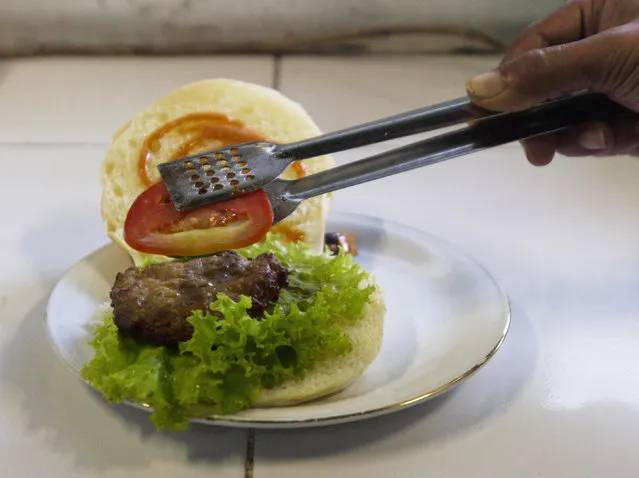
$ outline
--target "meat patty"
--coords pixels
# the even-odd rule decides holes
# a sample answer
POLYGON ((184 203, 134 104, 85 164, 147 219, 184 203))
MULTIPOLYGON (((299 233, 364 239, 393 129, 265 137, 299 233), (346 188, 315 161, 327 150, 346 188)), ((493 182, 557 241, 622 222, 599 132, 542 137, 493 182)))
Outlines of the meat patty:
POLYGON ((257 318, 263 315, 269 303, 278 299, 282 288, 288 284, 288 271, 273 254, 263 254, 253 259, 246 259, 234 252, 229 251, 206 257, 155 264, 140 268, 133 267, 117 275, 110 295, 112 303, 115 324, 121 332, 150 344, 171 346, 191 338, 194 329, 186 319, 195 310, 209 310, 208 306, 217 299, 217 293, 224 293, 237 302, 242 294, 252 298, 252 307, 249 311, 250 317, 257 318))

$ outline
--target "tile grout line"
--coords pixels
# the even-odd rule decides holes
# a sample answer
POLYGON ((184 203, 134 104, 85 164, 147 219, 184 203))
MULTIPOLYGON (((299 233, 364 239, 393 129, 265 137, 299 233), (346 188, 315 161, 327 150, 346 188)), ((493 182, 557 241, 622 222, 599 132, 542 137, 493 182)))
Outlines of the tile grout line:
MULTIPOLYGON (((255 428, 248 428, 245 458, 245 463, 244 478, 254 478, 255 458, 256 432, 255 428)), ((281 80, 281 55, 272 55, 273 63, 272 76, 271 83, 271 87, 278 91, 280 90, 281 80)))
POLYGON ((246 453, 245 464, 245 478, 254 478, 254 463, 256 434, 256 430, 253 428, 248 428, 247 439, 246 453))
MULTIPOLYGON (((248 428, 245 458, 245 471, 244 478, 254 478, 255 460, 255 446, 257 441, 255 428, 248 428)), ((273 65, 271 87, 280 92, 281 82, 281 64, 282 56, 277 54, 273 56, 273 65)))
POLYGON ((274 55, 273 58, 274 61, 273 66, 272 88, 280 92, 281 87, 281 83, 282 61, 282 55, 274 55))

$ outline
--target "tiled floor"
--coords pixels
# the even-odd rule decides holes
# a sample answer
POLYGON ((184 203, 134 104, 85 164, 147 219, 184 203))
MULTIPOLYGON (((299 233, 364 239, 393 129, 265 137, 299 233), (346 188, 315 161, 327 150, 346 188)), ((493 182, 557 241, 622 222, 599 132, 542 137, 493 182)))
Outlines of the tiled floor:
MULTIPOLYGON (((627 378, 639 359, 636 291, 639 287, 636 212, 639 208, 639 165, 634 159, 562 160, 540 170, 527 165, 516 144, 339 192, 334 209, 372 214, 419 227, 456 244, 486 264, 509 293, 514 305, 513 326, 503 349, 482 371, 453 393, 405 413, 344 426, 298 431, 256 432, 254 477, 329 477, 473 477, 636 476, 639 385, 627 378)), ((65 268, 106 241, 99 213, 98 171, 111 134, 135 111, 172 88, 206 76, 230 76, 270 86, 276 79, 283 92, 304 105, 325 131, 463 95, 463 82, 469 75, 492 65, 496 58, 447 57, 283 58, 278 66, 271 58, 55 59, 0 62, 0 160, 4 170, 0 182, 5 223, 0 238, 1 285, 0 306, 0 461, 8 476, 91 477, 245 477, 247 431, 195 426, 184 435, 155 434, 145 415, 122 407, 110 408, 78 382, 54 356, 41 327, 43 308, 52 286, 65 268)), ((374 153, 391 146, 385 143, 338 155, 342 162, 374 153)))

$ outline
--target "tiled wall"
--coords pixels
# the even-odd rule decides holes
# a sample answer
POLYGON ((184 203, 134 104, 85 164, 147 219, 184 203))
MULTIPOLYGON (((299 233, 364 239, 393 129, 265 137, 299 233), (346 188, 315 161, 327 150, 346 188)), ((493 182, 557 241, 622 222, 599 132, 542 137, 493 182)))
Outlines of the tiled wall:
POLYGON ((511 40, 521 28, 562 4, 561 0, 252 0, 0 0, 0 54, 25 54, 47 52, 158 52, 183 53, 233 51, 270 52, 311 51, 325 50, 343 52, 381 51, 422 52, 462 50, 497 50, 511 40))

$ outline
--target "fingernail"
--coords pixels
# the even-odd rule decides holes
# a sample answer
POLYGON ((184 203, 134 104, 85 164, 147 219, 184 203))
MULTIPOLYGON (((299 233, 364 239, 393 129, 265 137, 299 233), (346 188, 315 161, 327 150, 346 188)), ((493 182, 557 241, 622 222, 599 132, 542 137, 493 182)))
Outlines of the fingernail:
POLYGON ((505 90, 507 85, 498 71, 492 71, 484 73, 475 76, 470 79, 467 84, 467 88, 470 94, 478 98, 490 98, 499 94, 505 90))
POLYGON ((602 150, 607 148, 606 139, 604 131, 600 128, 593 128, 585 131, 580 135, 578 139, 578 143, 584 148, 588 150, 602 150))

